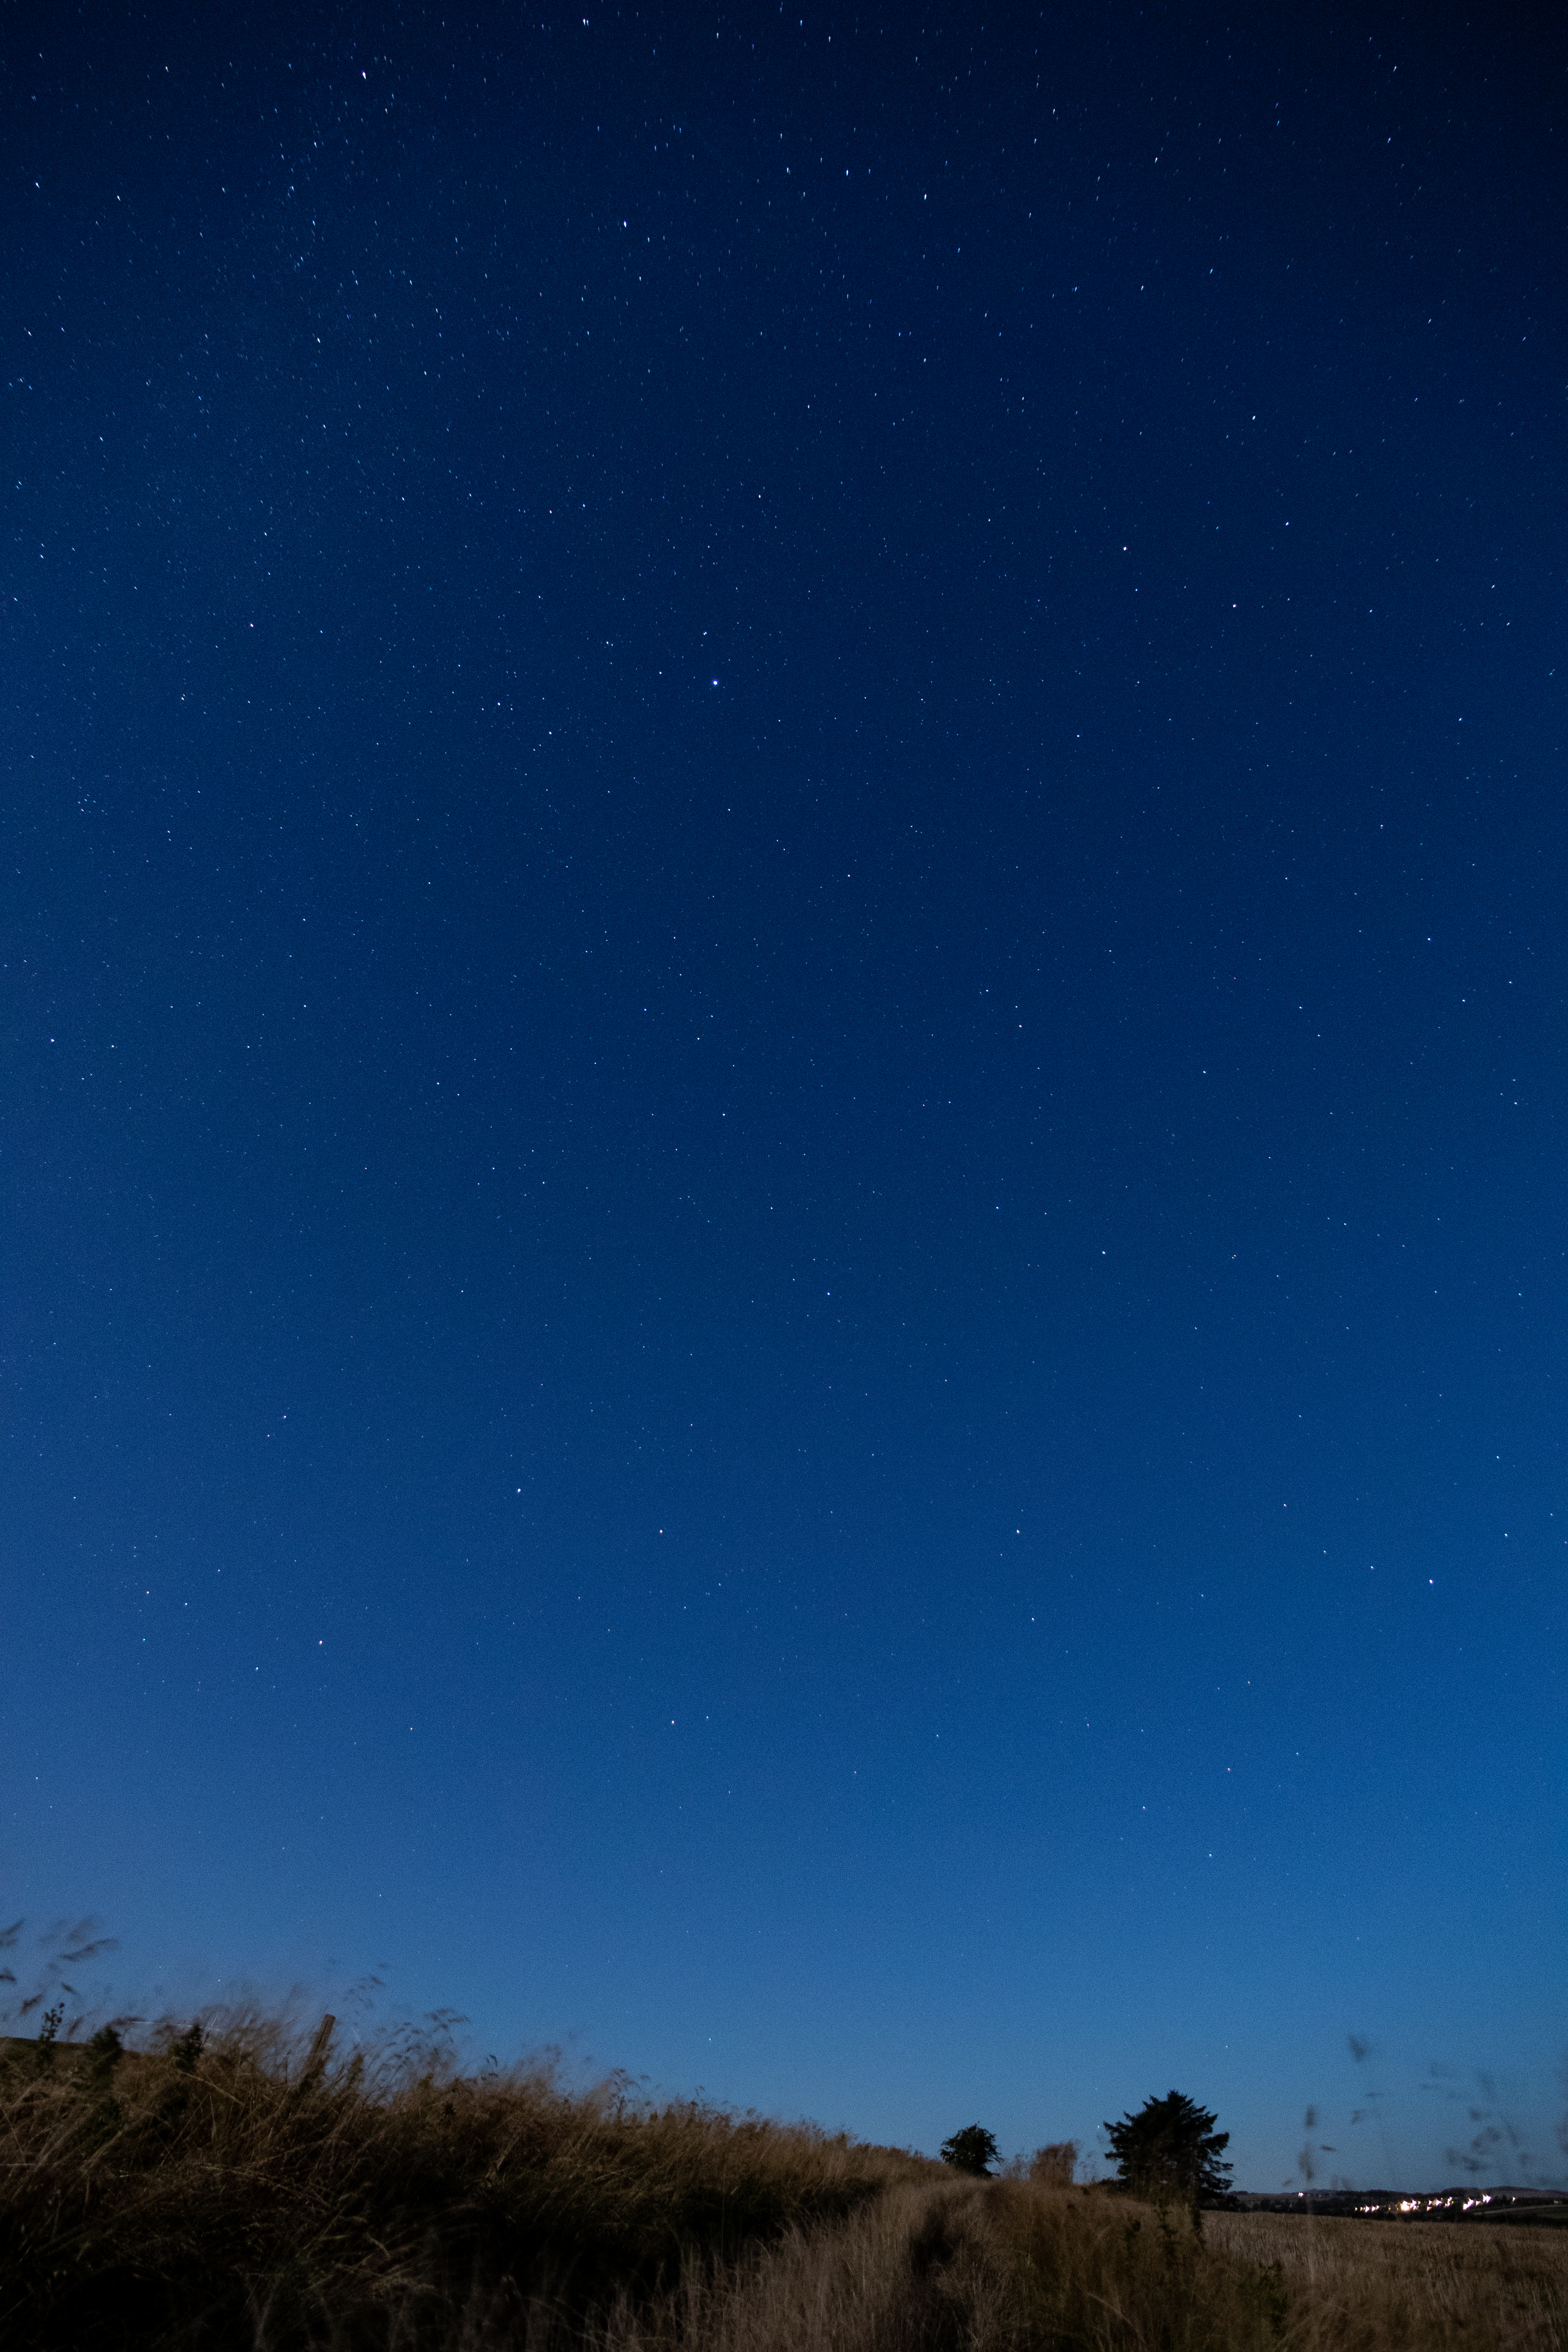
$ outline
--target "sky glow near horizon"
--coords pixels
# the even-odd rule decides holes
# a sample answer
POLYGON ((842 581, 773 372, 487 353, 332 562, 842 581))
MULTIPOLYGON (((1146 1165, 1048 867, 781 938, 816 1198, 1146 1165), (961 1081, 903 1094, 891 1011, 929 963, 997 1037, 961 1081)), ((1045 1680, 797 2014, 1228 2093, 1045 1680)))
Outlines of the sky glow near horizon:
POLYGON ((95 1913, 118 1937, 112 1998, 135 2008, 384 1978, 386 2007, 462 2011, 477 2054, 560 2043, 568 2063, 928 2148, 977 2119, 1009 2150, 1076 2136, 1174 2085, 1218 2112, 1241 2186, 1297 2185, 1309 2104, 1318 2182, 1405 2188, 1567 2176, 1563 1893, 1563 285, 1560 31, 1434 30, 1323 10, 1262 30, 1062 17, 468 12, 153 23, 49 17, 6 91, 5 432, 5 1916, 95 1913))

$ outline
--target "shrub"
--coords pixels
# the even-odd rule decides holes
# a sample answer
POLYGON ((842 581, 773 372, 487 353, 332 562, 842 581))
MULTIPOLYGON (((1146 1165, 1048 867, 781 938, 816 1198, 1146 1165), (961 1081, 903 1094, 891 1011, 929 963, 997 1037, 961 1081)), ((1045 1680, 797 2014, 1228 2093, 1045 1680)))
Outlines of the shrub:
POLYGON ((1072 2185, 1079 2151, 1077 2141, 1047 2144, 1037 2149, 1028 2163, 1027 2177, 1036 2186, 1048 2188, 1067 2188, 1072 2185))

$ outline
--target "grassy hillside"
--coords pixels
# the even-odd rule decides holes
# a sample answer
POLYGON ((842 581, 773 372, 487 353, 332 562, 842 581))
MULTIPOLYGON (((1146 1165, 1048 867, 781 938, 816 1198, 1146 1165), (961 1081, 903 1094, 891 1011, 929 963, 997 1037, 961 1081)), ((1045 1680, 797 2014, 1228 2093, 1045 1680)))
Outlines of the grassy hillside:
POLYGON ((233 2021, 135 2055, 9 2042, 0 2052, 0 2338, 11 2352, 132 2352, 146 2347, 219 2347, 229 2352, 1568 2352, 1568 2244, 1544 2234, 1244 2215, 1210 2216, 1201 2239, 1185 2213, 1163 2214, 1099 2192, 963 2179, 921 2157, 690 2105, 648 2105, 616 2080, 590 2094, 568 2093, 545 2072, 464 2080, 429 2046, 390 2047, 332 2065, 266 2020, 233 2021))
POLYGON ((570 2317, 618 2294, 640 2298, 677 2284, 689 2263, 724 2263, 753 2242, 843 2220, 895 2183, 938 2170, 918 2158, 689 2104, 654 2107, 630 2098, 621 2082, 574 2095, 539 2073, 463 2080, 430 2047, 403 2047, 325 2068, 266 2021, 243 2021, 136 2057, 10 2043, 0 2063, 0 2341, 91 2347, 154 2341, 411 2346, 458 2342, 458 2322, 497 2328, 531 2302, 570 2317))

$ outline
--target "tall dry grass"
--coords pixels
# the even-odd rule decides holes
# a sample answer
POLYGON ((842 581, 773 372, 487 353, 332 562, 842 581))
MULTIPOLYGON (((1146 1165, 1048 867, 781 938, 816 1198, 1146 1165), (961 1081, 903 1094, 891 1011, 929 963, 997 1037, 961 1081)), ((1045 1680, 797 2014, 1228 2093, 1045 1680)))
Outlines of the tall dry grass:
POLYGON ((1014 2345, 1007 2265, 985 2211, 987 2191, 977 2182, 889 2186, 878 2201, 846 2222, 808 2232, 793 2228, 780 2243, 757 2249, 723 2271, 691 2270, 677 2291, 637 2306, 621 2305, 591 2332, 584 2352, 965 2352, 965 2347, 1014 2345))
POLYGON ((1311 2252, 1314 2223, 1288 2220, 1259 2231, 1248 2218, 1210 2217, 1201 2239, 1187 2218, 1116 2199, 1016 2185, 956 2182, 896 2186, 847 2222, 788 2235, 721 2272, 692 2268, 677 2292, 603 2313, 586 2333, 552 2335, 548 2311, 529 2315, 529 2326, 496 2341, 517 2352, 1562 2352, 1568 2247, 1525 2231, 1342 2223, 1337 2245, 1311 2252))
POLYGON ((463 2080, 437 2043, 382 2046, 333 2067, 274 2024, 232 2017, 210 2035, 173 2035, 138 2057, 13 2043, 0 2053, 0 2340, 10 2352, 109 2352, 219 2346, 226 2352, 1568 2352, 1568 2238, 1527 2231, 1250 2215, 1193 2217, 1061 2185, 1062 2149, 1032 2179, 974 2182, 906 2153, 685 2104, 648 2105, 616 2078, 590 2093, 569 2092, 547 2070, 463 2080))
POLYGON ((13 2043, 0 2067, 0 2340, 16 2352, 155 2344, 408 2348, 453 2346, 476 2331, 496 2342, 531 2313, 578 2326, 590 2311, 667 2293, 695 2269, 721 2269, 754 2243, 844 2220, 894 2183, 940 2170, 914 2157, 688 2103, 649 2106, 616 2078, 586 2094, 566 2090, 545 2070, 465 2080, 433 2044, 363 2051, 336 2069, 311 2063, 305 2043, 267 2020, 229 2018, 206 2036, 189 2032, 149 2054, 119 2057, 13 2043))
POLYGON ((1278 2275, 1256 2263, 1229 2257, 1210 2245, 1184 2209, 1163 2212, 1119 2196, 1003 2183, 992 2194, 988 2219, 1005 2254, 1011 2287, 1009 2309, 1016 2343, 1047 2352, 1261 2352, 1279 2343, 1296 2314, 1278 2275))
POLYGON ((1506 2347, 1506 2352, 1561 2352, 1568 2344, 1568 2231, 1489 2223, 1396 2222, 1258 2214, 1210 2216, 1207 2235, 1229 2257, 1275 2271, 1303 2318, 1302 2347, 1332 2346, 1336 2352, 1378 2352, 1394 2346, 1419 2347, 1419 2352, 1470 2352, 1470 2347, 1506 2347))
POLYGON ((1201 2236, 1185 2212, 1156 2210, 1114 2196, 1031 2192, 1003 2184, 991 2196, 991 2221, 1012 2258, 1014 2341, 1037 2352, 1258 2352, 1280 2345, 1302 2352, 1568 2352, 1568 2240, 1523 2229, 1206 2214, 1201 2236))

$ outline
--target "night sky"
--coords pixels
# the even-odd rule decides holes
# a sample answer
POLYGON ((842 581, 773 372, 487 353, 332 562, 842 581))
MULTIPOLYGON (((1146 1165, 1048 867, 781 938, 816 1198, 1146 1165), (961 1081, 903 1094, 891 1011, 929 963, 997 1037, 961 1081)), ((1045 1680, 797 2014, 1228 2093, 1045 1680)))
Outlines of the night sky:
POLYGON ((19 10, 3 62, 4 396, 3 1878, 7 1918, 94 1911, 121 1940, 105 1998, 142 2008, 384 1978, 383 2011, 459 2010, 475 2059, 559 2042, 569 2063, 925 2147, 978 2118, 1007 2149, 1076 2135, 1174 2084, 1218 2111, 1243 2186, 1292 2180, 1309 2101, 1320 2180, 1446 2182, 1478 2133, 1482 2179, 1563 2174, 1564 1399, 1565 32, 1545 11, 1272 12, 640 10, 19 10))

